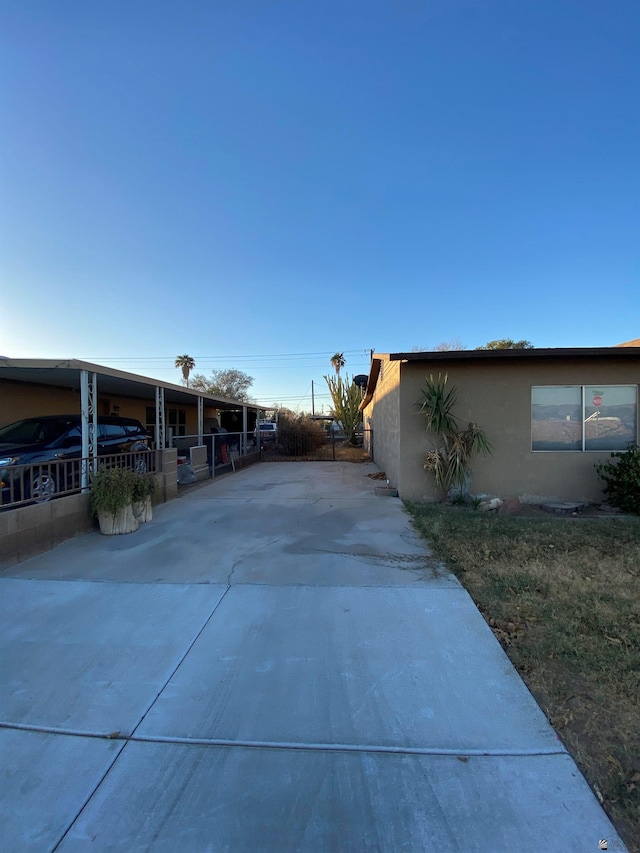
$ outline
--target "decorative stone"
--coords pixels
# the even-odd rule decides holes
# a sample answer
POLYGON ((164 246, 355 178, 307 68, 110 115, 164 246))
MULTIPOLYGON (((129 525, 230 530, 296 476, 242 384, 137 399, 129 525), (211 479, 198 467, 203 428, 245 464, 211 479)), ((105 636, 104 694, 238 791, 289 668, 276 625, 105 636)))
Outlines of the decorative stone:
POLYGON ((563 501, 551 501, 541 504, 541 508, 545 511, 557 515, 571 515, 585 509, 587 507, 587 503, 563 501))
POLYGON ((504 500, 498 510, 498 514, 513 515, 518 515, 521 511, 521 503, 519 497, 511 497, 504 500))
POLYGON ((500 498, 493 498, 486 501, 482 501, 479 505, 477 510, 484 511, 493 511, 498 510, 501 506, 503 502, 500 498))

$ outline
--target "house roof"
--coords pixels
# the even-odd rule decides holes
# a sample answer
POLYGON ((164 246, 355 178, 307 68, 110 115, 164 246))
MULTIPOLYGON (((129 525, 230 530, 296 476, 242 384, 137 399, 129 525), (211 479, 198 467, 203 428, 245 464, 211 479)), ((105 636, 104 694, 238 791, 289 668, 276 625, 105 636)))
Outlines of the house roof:
POLYGON ((98 392, 126 397, 133 397, 145 399, 155 399, 155 387, 164 388, 165 404, 182 405, 194 405, 199 397, 203 398, 205 405, 222 410, 237 410, 246 405, 251 409, 266 408, 256 403, 251 403, 214 397, 203 392, 155 379, 75 359, 15 359, 0 357, 0 379, 67 388, 80 388, 80 372, 84 370, 98 375, 98 392))
POLYGON ((387 361, 419 362, 460 361, 488 361, 501 362, 532 359, 565 361, 577 358, 597 359, 602 358, 619 358, 640 357, 640 340, 612 347, 592 348, 544 348, 522 349, 428 351, 401 353, 377 354, 373 356, 365 395, 360 407, 362 411, 372 399, 379 376, 381 363, 387 361))
MULTIPOLYGON (((544 348, 522 349, 472 350, 426 352, 392 353, 385 357, 392 361, 485 360, 542 359, 555 359, 564 360, 578 358, 627 357, 635 353, 620 352, 620 347, 634 347, 634 341, 614 347, 590 348, 544 348)), ((640 341, 636 347, 638 352, 634 354, 640 355, 640 341)))
POLYGON ((619 347, 617 348, 624 347, 640 347, 640 338, 629 341, 621 343, 615 346, 619 347))

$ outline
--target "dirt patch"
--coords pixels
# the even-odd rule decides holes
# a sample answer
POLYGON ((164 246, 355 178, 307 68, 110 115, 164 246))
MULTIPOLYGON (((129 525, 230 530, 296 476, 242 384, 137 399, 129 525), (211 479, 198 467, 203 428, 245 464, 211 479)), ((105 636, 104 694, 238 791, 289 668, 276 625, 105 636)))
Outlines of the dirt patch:
POLYGON ((362 447, 356 447, 346 443, 342 444, 336 445, 335 452, 336 461, 345 461, 357 463, 362 463, 371 461, 371 457, 369 453, 364 451, 362 447))

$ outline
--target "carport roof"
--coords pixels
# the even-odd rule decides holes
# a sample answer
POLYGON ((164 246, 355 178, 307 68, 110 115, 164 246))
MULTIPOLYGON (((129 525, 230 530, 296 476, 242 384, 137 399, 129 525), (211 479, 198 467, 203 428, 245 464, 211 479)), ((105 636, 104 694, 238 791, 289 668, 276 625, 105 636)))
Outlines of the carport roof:
POLYGON ((214 397, 202 392, 159 380, 75 359, 16 359, 0 357, 0 379, 65 388, 80 389, 80 374, 82 370, 98 374, 98 392, 127 397, 155 400, 155 387, 164 388, 165 404, 184 405, 194 405, 199 397, 203 399, 205 404, 221 410, 237 410, 245 406, 252 409, 262 409, 266 407, 259 404, 214 397))

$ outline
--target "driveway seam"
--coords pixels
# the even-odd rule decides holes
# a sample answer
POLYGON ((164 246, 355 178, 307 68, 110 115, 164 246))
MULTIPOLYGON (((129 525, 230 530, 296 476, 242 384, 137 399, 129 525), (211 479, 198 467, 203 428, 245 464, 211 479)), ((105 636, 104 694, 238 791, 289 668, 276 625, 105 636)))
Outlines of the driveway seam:
MULTIPOLYGON (((121 736, 119 731, 104 735, 79 735, 83 737, 89 737, 121 741, 122 745, 103 774, 79 808, 60 837, 52 848, 51 853, 55 852, 78 820, 111 771, 115 766, 127 745, 161 695, 213 617, 216 611, 230 590, 228 585, 223 594, 217 602, 180 659, 167 678, 132 730, 132 736, 121 736)), ((48 732, 65 736, 74 736, 73 732, 62 730, 48 732)), ((13 726, 22 730, 40 731, 47 734, 46 729, 42 729, 13 726)))
POLYGON ((115 765, 122 753, 126 747, 126 742, 124 742, 111 761, 105 771, 95 785, 86 798, 81 804, 78 810, 51 849, 51 853, 55 853, 63 842, 65 838, 72 828, 84 810, 89 804, 91 800, 115 765))

